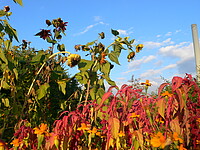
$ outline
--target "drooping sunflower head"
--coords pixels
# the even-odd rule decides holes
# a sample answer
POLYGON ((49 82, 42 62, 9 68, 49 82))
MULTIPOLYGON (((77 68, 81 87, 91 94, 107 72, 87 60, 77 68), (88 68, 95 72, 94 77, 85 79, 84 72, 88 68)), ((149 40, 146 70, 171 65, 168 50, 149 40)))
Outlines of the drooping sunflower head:
POLYGON ((81 60, 81 56, 77 54, 70 54, 67 58, 67 65, 72 68, 73 67, 77 65, 80 61, 81 60))

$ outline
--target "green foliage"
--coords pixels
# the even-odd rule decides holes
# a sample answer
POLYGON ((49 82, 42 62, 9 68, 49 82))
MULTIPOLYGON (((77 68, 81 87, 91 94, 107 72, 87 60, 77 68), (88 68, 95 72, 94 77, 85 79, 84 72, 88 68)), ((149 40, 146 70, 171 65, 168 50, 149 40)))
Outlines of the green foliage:
MULTIPOLYGON (((113 63, 120 65, 119 58, 122 50, 134 51, 134 47, 138 48, 133 45, 134 40, 128 41, 128 37, 121 38, 118 31, 111 29, 111 33, 115 36, 115 41, 106 47, 102 42, 105 38, 104 32, 99 33, 98 39, 91 42, 88 42, 84 45, 75 45, 75 51, 83 50, 90 59, 81 59, 80 55, 67 52, 65 46, 61 41, 66 34, 65 32, 68 22, 64 22, 61 18, 53 19, 52 21, 46 20, 47 29, 42 29, 34 35, 41 38, 51 45, 48 50, 37 50, 31 47, 31 42, 24 40, 18 45, 13 45, 14 40, 19 41, 16 30, 9 23, 9 17, 13 14, 8 10, 10 10, 9 6, 5 6, 4 10, 0 10, 0 17, 5 18, 0 20, 0 102, 0 132, 1 138, 11 139, 16 125, 16 127, 21 123, 20 120, 27 120, 33 127, 43 122, 51 125, 57 119, 61 112, 66 111, 71 111, 77 109, 77 104, 82 105, 83 102, 85 107, 91 101, 100 104, 105 91, 105 82, 112 86, 116 87, 116 83, 110 78, 110 72, 114 66, 113 63), (69 77, 68 72, 64 69, 66 61, 69 68, 78 65, 79 72, 72 77, 69 77), (54 53, 55 49, 60 52, 54 53), (78 88, 81 84, 82 88, 78 88)), ((38 149, 42 144, 43 136, 38 136, 38 149)), ((22 0, 13 0, 16 4, 23 5, 22 0)), ((103 117, 102 113, 99 114, 103 117)))
MULTIPOLYGON (((128 50, 130 54, 130 52, 134 52, 134 48, 138 47, 133 45, 134 41, 134 39, 128 41, 129 37, 125 37, 123 38, 119 36, 119 32, 116 30, 111 29, 111 32, 115 37, 116 38, 113 43, 106 47, 102 42, 101 40, 105 39, 105 35, 103 32, 99 33, 99 37, 98 39, 91 42, 89 42, 84 45, 75 45, 75 50, 78 51, 83 50, 81 51, 87 52, 87 56, 91 57, 90 58, 89 60, 85 59, 81 59, 81 60, 78 65, 80 72, 75 75, 76 79, 85 87, 83 92, 83 96, 86 92, 86 98, 85 105, 87 102, 89 94, 91 99, 96 100, 96 95, 95 97, 97 91, 95 89, 96 87, 101 88, 105 90, 104 82, 106 82, 110 85, 112 86, 116 86, 116 84, 110 77, 110 73, 113 67, 115 66, 111 63, 114 63, 120 66, 119 58, 122 51, 123 50, 128 50), (108 55, 108 59, 106 58, 108 55)), ((133 59, 133 57, 132 57, 128 59, 133 59)))
POLYGON ((14 2, 22 6, 23 6, 23 4, 22 0, 13 0, 14 2))
MULTIPOLYGON (((65 56, 61 56, 55 57, 55 54, 52 55, 53 47, 49 49, 36 51, 35 49, 30 47, 30 42, 23 40, 19 46, 13 46, 12 42, 14 40, 18 41, 17 33, 15 29, 9 24, 7 18, 3 19, 5 20, 0 20, 0 117, 0 132, 1 138, 9 139, 14 131, 14 127, 17 122, 21 119, 25 119, 29 120, 32 125, 36 125, 41 122, 46 122, 52 124, 58 116, 60 112, 66 110, 70 110, 74 108, 78 102, 78 95, 74 96, 74 92, 79 89, 78 84, 75 78, 70 78, 63 66, 67 59, 65 56)), ((3 9, 0 13, 2 17, 7 17, 7 12, 2 13, 3 9)), ((65 45, 61 44, 59 49, 57 50, 63 51, 65 45)), ((50 44, 55 45, 57 42, 49 42, 50 44)), ((17 3, 22 4, 21 1, 14 1, 17 3)), ((52 41, 57 40, 53 38, 52 41)), ((58 19, 60 22, 62 21, 58 19)))

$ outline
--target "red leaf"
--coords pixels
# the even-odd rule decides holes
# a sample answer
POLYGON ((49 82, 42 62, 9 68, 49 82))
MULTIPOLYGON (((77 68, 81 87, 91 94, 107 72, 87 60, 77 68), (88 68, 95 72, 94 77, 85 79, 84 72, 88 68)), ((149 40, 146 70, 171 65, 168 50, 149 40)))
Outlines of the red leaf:
MULTIPOLYGON (((113 92, 108 92, 104 94, 100 103, 95 109, 95 111, 99 110, 102 106, 106 99, 107 99, 111 96, 109 95, 112 95, 112 93, 113 92)), ((110 91, 110 89, 108 90, 110 91)))
POLYGON ((178 96, 179 100, 178 100, 180 108, 180 111, 182 111, 182 110, 185 106, 185 100, 184 99, 186 95, 185 94, 187 93, 184 93, 180 90, 182 89, 177 89, 176 91, 178 96))
POLYGON ((158 95, 159 97, 161 93, 165 86, 169 85, 169 83, 163 83, 163 85, 162 83, 158 89, 158 95))
POLYGON ((172 82, 172 90, 174 91, 179 88, 182 84, 183 79, 180 77, 173 77, 172 82))

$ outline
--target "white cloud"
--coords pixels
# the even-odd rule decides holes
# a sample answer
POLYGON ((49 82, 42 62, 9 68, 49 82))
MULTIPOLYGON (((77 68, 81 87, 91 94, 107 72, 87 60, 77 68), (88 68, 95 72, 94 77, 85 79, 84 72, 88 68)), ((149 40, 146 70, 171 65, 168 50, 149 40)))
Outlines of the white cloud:
POLYGON ((152 60, 156 59, 156 56, 152 55, 150 55, 146 57, 143 57, 144 61, 143 59, 143 63, 146 63, 151 61, 152 60))
POLYGON ((120 77, 116 79, 120 80, 126 80, 126 78, 122 77, 120 77))
POLYGON ((161 37, 161 35, 156 35, 157 38, 161 37))
POLYGON ((174 42, 170 40, 172 39, 170 38, 167 39, 162 42, 162 45, 167 44, 174 44, 174 42))
POLYGON ((181 30, 176 30, 175 33, 177 33, 181 32, 181 30))
POLYGON ((94 16, 94 21, 98 21, 97 22, 101 20, 102 20, 101 16, 94 16))
POLYGON ((132 34, 133 32, 133 27, 132 27, 127 30, 120 29, 116 30, 120 33, 119 34, 127 36, 128 35, 132 34))
POLYGON ((80 32, 80 34, 83 34, 87 32, 92 28, 98 24, 92 24, 94 25, 90 25, 86 27, 84 31, 80 32))
POLYGON ((172 34, 172 32, 169 32, 164 35, 166 36, 171 36, 172 34))
POLYGON ((150 69, 140 75, 140 78, 152 77, 156 75, 160 74, 164 71, 170 69, 172 69, 177 67, 177 64, 170 64, 166 66, 165 66, 162 68, 156 70, 152 69, 150 69))
POLYGON ((119 29, 120 30, 116 30, 120 33, 118 34, 124 35, 128 35, 127 30, 123 30, 119 29))
POLYGON ((161 66, 163 63, 163 61, 161 60, 159 60, 153 64, 156 66, 161 66))
POLYGON ((162 71, 169 69, 172 69, 177 67, 177 64, 170 64, 160 69, 162 71))
POLYGON ((186 60, 194 57, 193 44, 191 43, 188 44, 187 42, 183 42, 175 45, 172 45, 164 47, 162 47, 159 49, 159 53, 164 56, 180 58, 182 60, 186 60))
POLYGON ((128 66, 129 69, 135 69, 133 70, 140 68, 141 65, 145 63, 149 62, 157 58, 155 57, 157 56, 151 55, 147 56, 143 56, 141 59, 135 60, 129 63, 128 66))
POLYGON ((103 25, 107 25, 107 24, 101 21, 100 22, 87 26, 83 31, 74 35, 75 36, 79 35, 84 34, 96 26, 100 24, 103 25))
POLYGON ((160 73, 162 71, 160 69, 156 70, 152 69, 150 69, 146 71, 140 75, 140 78, 144 79, 148 77, 149 78, 155 75, 160 73))
POLYGON ((156 42, 150 41, 144 42, 144 44, 145 48, 150 49, 158 48, 165 45, 174 44, 174 42, 170 40, 172 39, 170 38, 167 39, 161 42, 156 42))
POLYGON ((144 47, 148 49, 151 49, 160 47, 160 46, 163 44, 159 42, 147 41, 148 42, 144 42, 144 47))

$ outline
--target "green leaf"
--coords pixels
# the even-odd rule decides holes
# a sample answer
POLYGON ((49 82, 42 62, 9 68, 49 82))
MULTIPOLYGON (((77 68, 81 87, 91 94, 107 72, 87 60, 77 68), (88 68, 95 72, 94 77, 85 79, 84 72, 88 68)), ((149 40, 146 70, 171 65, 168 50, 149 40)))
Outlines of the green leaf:
POLYGON ((132 39, 132 40, 128 42, 131 44, 133 44, 135 40, 136 39, 132 39))
POLYGON ((64 81, 59 81, 57 82, 59 86, 59 91, 60 89, 65 96, 66 93, 66 88, 65 90, 66 86, 66 82, 64 81))
POLYGON ((38 134, 37 137, 38 141, 38 145, 37 149, 39 150, 41 145, 42 145, 42 143, 44 139, 44 135, 42 134, 38 134))
POLYGON ((13 36, 17 42, 18 41, 19 42, 17 34, 17 32, 14 28, 13 29, 7 21, 5 21, 5 23, 6 27, 5 25, 5 31, 8 35, 11 41, 12 41, 13 36))
POLYGON ((89 77, 89 75, 87 71, 83 71, 85 72, 80 72, 75 75, 75 77, 78 81, 79 82, 82 84, 87 84, 89 77))
POLYGON ((93 61, 82 59, 81 60, 78 64, 78 69, 81 71, 85 71, 91 68, 93 64, 93 61))
POLYGON ((104 79, 102 78, 100 79, 98 79, 98 84, 102 87, 104 88, 104 79))
MULTIPOLYGON (((100 99, 101 100, 104 94, 105 94, 105 90, 103 88, 99 88, 97 92, 97 95, 100 99)), ((101 101, 98 101, 97 100, 97 104, 100 104, 101 101)))
POLYGON ((5 89, 10 89, 10 85, 8 85, 8 83, 6 81, 2 80, 1 83, 1 87, 5 89))
POLYGON ((100 71, 105 74, 108 75, 109 75, 110 71, 110 64, 111 63, 107 62, 106 63, 101 65, 100 67, 100 71))
POLYGON ((86 47, 89 46, 93 45, 96 41, 95 39, 95 41, 89 42, 85 45, 86 47))
POLYGON ((3 27, 2 23, 0 23, 0 31, 4 30, 4 25, 3 27))
POLYGON ((100 64, 98 60, 96 63, 95 61, 95 64, 92 69, 93 72, 97 72, 100 68, 101 65, 100 64))
POLYGON ((10 40, 6 40, 5 42, 4 40, 4 43, 6 50, 10 50, 11 45, 12 47, 12 42, 10 40))
POLYGON ((117 53, 113 51, 112 52, 108 54, 109 59, 119 65, 120 65, 119 61, 118 60, 118 53, 117 53))
POLYGON ((114 52, 113 50, 114 53, 115 51, 116 56, 119 57, 121 52, 121 49, 124 49, 122 45, 121 47, 121 44, 114 44, 113 47, 114 52))
POLYGON ((8 64, 8 61, 6 57, 2 51, 0 53, 0 59, 7 64, 8 64))
POLYGON ((115 36, 119 35, 119 32, 116 30, 111 29, 111 33, 115 36))
POLYGON ((126 46, 132 47, 132 46, 128 40, 124 38, 122 42, 122 43, 128 45, 126 46))
POLYGON ((19 5, 23 6, 23 4, 22 0, 13 0, 14 2, 19 4, 19 5))
POLYGON ((134 149, 138 150, 140 146, 139 141, 138 140, 134 140, 134 149))
POLYGON ((65 45, 63 44, 60 45, 59 43, 57 46, 57 49, 60 51, 65 51, 65 45))
POLYGON ((9 107, 10 106, 9 101, 9 99, 7 98, 3 99, 5 98, 2 98, 2 103, 3 103, 5 107, 9 107))
POLYGON ((8 13, 4 11, 5 10, 0 10, 0 17, 4 16, 8 13))
POLYGON ((99 86, 98 85, 94 85, 93 88, 90 89, 90 95, 93 100, 95 100, 97 95, 98 94, 96 94, 99 86))
POLYGON ((55 31, 55 37, 58 38, 59 38, 60 34, 60 32, 56 30, 55 31))
POLYGON ((48 88, 50 87, 48 83, 43 83, 45 84, 41 85, 37 91, 38 100, 42 99, 44 96, 45 98, 45 96, 48 92, 48 88))
POLYGON ((116 86, 116 84, 113 80, 112 81, 108 75, 102 75, 105 80, 106 78, 106 82, 107 81, 109 85, 114 86, 116 86))
POLYGON ((37 55, 36 55, 32 58, 31 62, 43 62, 43 61, 45 58, 45 52, 41 50, 42 51, 39 51, 37 55))
POLYGON ((14 68, 13 71, 15 75, 16 80, 18 80, 18 72, 16 68, 14 68))
POLYGON ((58 42, 56 40, 52 40, 50 37, 46 37, 47 42, 49 43, 56 44, 58 42))

